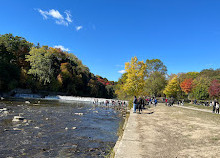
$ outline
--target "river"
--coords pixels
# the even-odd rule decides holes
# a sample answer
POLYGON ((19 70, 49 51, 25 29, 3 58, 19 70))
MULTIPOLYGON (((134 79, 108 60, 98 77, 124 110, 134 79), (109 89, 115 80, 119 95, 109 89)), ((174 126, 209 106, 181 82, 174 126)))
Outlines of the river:
POLYGON ((55 157, 103 157, 108 154, 110 149, 113 148, 118 138, 117 133, 119 126, 123 121, 123 118, 121 112, 105 106, 98 106, 88 102, 77 102, 71 101, 71 102, 55 100, 54 101, 40 100, 29 100, 17 99, 15 100, 8 100, 0 101, 0 109, 7 108, 6 112, 2 110, 0 113, 0 157, 11 157, 15 158, 28 157, 38 158, 55 157), (18 116, 20 114, 25 119, 21 121, 12 121, 14 116, 18 116))

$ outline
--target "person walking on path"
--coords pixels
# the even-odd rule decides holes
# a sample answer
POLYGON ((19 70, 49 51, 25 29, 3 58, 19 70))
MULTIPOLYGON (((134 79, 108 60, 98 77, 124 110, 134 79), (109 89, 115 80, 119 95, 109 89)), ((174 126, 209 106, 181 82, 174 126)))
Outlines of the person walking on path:
POLYGON ((134 111, 132 112, 136 113, 137 105, 137 100, 136 96, 134 96, 133 105, 133 109, 134 111))
POLYGON ((219 114, 219 102, 216 102, 216 113, 219 114))

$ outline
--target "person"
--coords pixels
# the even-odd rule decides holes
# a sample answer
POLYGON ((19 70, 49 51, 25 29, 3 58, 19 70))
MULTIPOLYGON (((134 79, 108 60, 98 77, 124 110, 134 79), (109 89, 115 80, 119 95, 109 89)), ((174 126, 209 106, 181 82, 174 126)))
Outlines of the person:
POLYGON ((213 113, 215 113, 216 101, 215 99, 213 102, 213 113))
POLYGON ((134 111, 132 112, 136 113, 137 104, 137 100, 136 96, 134 96, 133 105, 133 109, 134 111))
POLYGON ((216 113, 219 114, 219 102, 216 102, 216 113))
POLYGON ((157 101, 156 97, 154 101, 155 107, 157 106, 157 101))
POLYGON ((142 108, 145 109, 145 100, 146 102, 145 96, 143 96, 142 103, 142 108))
POLYGON ((142 100, 143 100, 140 96, 138 99, 138 106, 139 114, 140 114, 142 110, 142 106, 143 102, 142 100))
POLYGON ((165 101, 166 105, 168 105, 167 102, 168 104, 168 99, 166 97, 165 101))

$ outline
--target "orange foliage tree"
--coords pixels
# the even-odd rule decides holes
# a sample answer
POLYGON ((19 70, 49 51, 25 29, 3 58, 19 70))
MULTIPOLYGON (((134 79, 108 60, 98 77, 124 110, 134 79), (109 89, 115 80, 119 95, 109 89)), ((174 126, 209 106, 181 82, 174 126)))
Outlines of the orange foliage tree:
POLYGON ((193 81, 190 77, 190 79, 186 79, 182 82, 181 82, 180 86, 183 91, 187 94, 191 92, 193 87, 193 81))

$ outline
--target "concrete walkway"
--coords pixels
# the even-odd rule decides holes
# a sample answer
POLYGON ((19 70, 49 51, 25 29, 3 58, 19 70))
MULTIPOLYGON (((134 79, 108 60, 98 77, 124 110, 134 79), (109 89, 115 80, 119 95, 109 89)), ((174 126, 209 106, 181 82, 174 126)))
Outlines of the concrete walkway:
POLYGON ((216 152, 213 152, 212 148, 216 148, 217 151, 220 148, 217 137, 215 139, 211 137, 212 133, 220 133, 220 128, 216 123, 210 124, 210 123, 216 115, 208 115, 211 111, 203 109, 199 109, 188 107, 180 106, 168 107, 163 104, 159 104, 157 107, 153 107, 147 110, 143 110, 142 114, 135 113, 131 110, 130 116, 128 119, 122 138, 116 144, 114 149, 115 153, 115 158, 162 158, 197 157, 220 157, 220 153, 216 152), (201 111, 201 113, 196 113, 192 110, 201 111), (207 147, 207 143, 209 144, 207 147))

